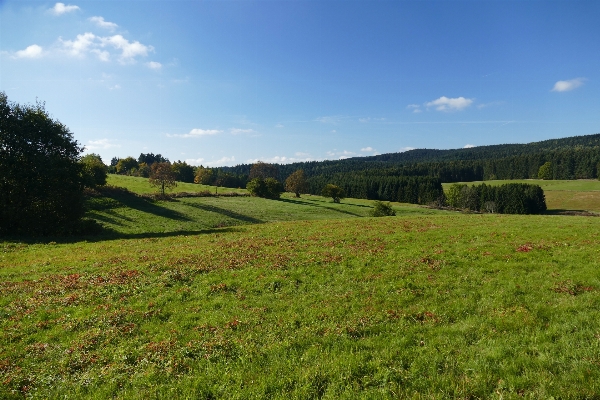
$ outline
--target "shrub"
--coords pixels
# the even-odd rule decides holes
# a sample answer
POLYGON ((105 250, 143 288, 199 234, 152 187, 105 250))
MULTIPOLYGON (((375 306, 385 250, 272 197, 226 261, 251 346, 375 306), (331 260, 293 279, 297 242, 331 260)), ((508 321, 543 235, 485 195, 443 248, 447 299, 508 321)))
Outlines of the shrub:
POLYGON ((396 214, 394 210, 392 208, 390 203, 384 203, 380 201, 375 201, 374 204, 374 208, 371 212, 371 216, 376 217, 391 216, 395 216, 396 214))
POLYGON ((259 177, 253 179, 248 183, 246 187, 248 191, 252 196, 273 199, 278 199, 283 191, 282 185, 274 178, 268 178, 264 179, 259 177))

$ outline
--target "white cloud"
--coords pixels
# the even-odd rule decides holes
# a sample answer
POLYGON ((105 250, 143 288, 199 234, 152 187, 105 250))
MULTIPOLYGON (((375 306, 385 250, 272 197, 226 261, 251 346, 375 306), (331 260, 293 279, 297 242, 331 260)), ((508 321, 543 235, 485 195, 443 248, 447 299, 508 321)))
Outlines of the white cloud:
POLYGON ((162 68, 162 64, 158 62, 152 61, 149 62, 145 64, 151 69, 155 70, 159 70, 162 68))
POLYGON ((70 12, 75 11, 80 9, 78 6, 74 5, 65 5, 64 3, 58 2, 57 2, 52 9, 48 10, 51 12, 55 15, 61 15, 70 12))
POLYGON ((331 133, 335 133, 338 132, 334 129, 335 130, 331 130, 331 133))
POLYGON ((247 129, 235 128, 231 128, 230 131, 230 133, 234 135, 243 134, 251 134, 258 133, 253 129, 247 129))
POLYGON ((191 130, 188 134, 168 134, 165 136, 170 137, 191 138, 214 135, 218 134, 223 132, 220 130, 212 130, 198 129, 196 128, 191 130))
POLYGON ((435 107, 439 111, 459 111, 464 109, 468 107, 473 103, 473 99, 463 98, 465 97, 450 98, 443 96, 435 100, 427 103, 426 104, 427 107, 435 107))
POLYGON ((199 158, 197 159, 185 159, 185 162, 190 165, 197 166, 202 165, 203 161, 204 163, 204 158, 199 158))
POLYGON ((41 46, 34 44, 29 46, 26 49, 15 52, 13 58, 38 58, 42 56, 43 54, 43 50, 41 46))
POLYGON ((297 157, 301 157, 310 158, 310 154, 309 153, 301 152, 296 152, 295 155, 297 157))
POLYGON ((94 23, 98 26, 102 28, 107 29, 111 31, 114 31, 118 26, 116 23, 105 21, 103 17, 99 16, 95 16, 88 19, 92 22, 94 23))
POLYGON ((121 89, 121 86, 118 84, 115 85, 111 87, 109 87, 109 90, 117 90, 121 89))
POLYGON ((462 148, 472 148, 476 147, 475 145, 471 144, 467 144, 462 148))
POLYGON ((373 152, 375 151, 372 147, 368 146, 370 147, 361 148, 361 150, 359 151, 366 152, 373 152))
POLYGON ((372 119, 369 117, 367 118, 359 118, 359 122, 364 123, 366 123, 370 121, 372 119))
POLYGON ((416 150, 415 149, 414 147, 404 147, 400 148, 399 152, 404 152, 412 150, 416 150))
POLYGON ((119 148, 122 146, 121 145, 114 143, 112 140, 104 138, 106 139, 92 140, 88 141, 88 145, 85 145, 85 150, 87 151, 100 150, 104 150, 114 148, 119 148))
POLYGON ((557 81, 554 86, 552 90, 553 91, 557 92, 561 92, 570 91, 582 86, 586 78, 576 78, 574 79, 562 81, 557 81))
MULTIPOLYGON (((59 41, 62 45, 62 49, 72 56, 78 57, 82 57, 89 53, 93 53, 102 61, 109 61, 111 57, 110 53, 107 49, 114 49, 120 51, 119 60, 122 63, 131 63, 135 61, 135 58, 139 56, 144 57, 155 49, 151 46, 144 45, 137 41, 130 42, 121 35, 107 36, 108 37, 97 36, 90 32, 77 35, 76 40, 64 40, 59 37, 59 41)), ((151 68, 155 69, 160 68, 161 64, 153 61, 146 64, 151 68)))
POLYGON ((220 159, 215 161, 207 162, 206 163, 207 166, 214 167, 223 166, 227 164, 230 164, 236 161, 234 156, 231 157, 223 157, 220 159))
POLYGON ((284 125, 280 123, 274 126, 277 128, 284 128, 284 125))
POLYGON ((126 63, 133 62, 136 56, 147 56, 148 53, 154 50, 152 46, 146 46, 137 41, 130 42, 121 35, 115 35, 110 37, 100 37, 101 47, 109 46, 109 45, 119 50, 121 50, 120 61, 126 63))
POLYGON ((287 164, 299 162, 314 161, 309 157, 305 157, 301 158, 295 157, 275 156, 268 158, 248 159, 245 163, 252 164, 261 161, 266 163, 287 164))
POLYGON ((95 42, 96 37, 93 33, 87 32, 86 33, 77 35, 76 40, 64 40, 60 37, 59 40, 62 44, 64 50, 72 56, 83 56, 87 52, 95 45, 94 40, 95 42))

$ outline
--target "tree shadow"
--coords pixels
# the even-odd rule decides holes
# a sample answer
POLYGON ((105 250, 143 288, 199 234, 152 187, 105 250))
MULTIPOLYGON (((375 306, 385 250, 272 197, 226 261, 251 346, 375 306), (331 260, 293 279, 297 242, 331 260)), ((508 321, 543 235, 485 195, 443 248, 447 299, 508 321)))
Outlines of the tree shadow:
MULTIPOLYGON (((295 204, 306 205, 314 207, 322 208, 341 213, 358 217, 365 217, 359 214, 333 207, 317 204, 308 201, 295 199, 279 199, 278 201, 295 204)), ((356 206, 363 207, 372 208, 372 207, 360 205, 356 206)))
POLYGON ((237 213, 233 211, 215 206, 211 205, 201 204, 196 203, 192 204, 186 202, 185 205, 203 210, 203 211, 207 211, 221 214, 228 217, 249 223, 255 224, 264 223, 265 221, 252 217, 242 214, 237 213))
POLYGON ((169 237, 184 236, 205 235, 219 233, 224 233, 239 232, 240 229, 232 227, 226 228, 212 228, 197 230, 187 230, 167 232, 120 233, 109 228, 104 228, 102 232, 96 235, 57 236, 33 237, 21 236, 1 237, 3 241, 9 243, 24 243, 29 245, 36 244, 69 244, 83 242, 89 242, 94 243, 114 240, 133 239, 156 239, 169 237))
MULTIPOLYGON (((127 207, 143 212, 170 219, 181 221, 194 221, 184 214, 177 211, 173 210, 157 205, 154 200, 141 196, 122 188, 111 187, 102 189, 100 193, 105 197, 110 198, 118 202, 127 207)), ((104 212, 108 212, 110 210, 103 210, 104 212)), ((111 215, 116 216, 116 212, 111 215)), ((123 219, 128 220, 125 216, 123 219)))
POLYGON ((581 216, 600 217, 599 213, 592 212, 585 210, 578 210, 556 209, 550 209, 552 210, 547 210, 542 214, 547 215, 560 215, 577 216, 581 216))

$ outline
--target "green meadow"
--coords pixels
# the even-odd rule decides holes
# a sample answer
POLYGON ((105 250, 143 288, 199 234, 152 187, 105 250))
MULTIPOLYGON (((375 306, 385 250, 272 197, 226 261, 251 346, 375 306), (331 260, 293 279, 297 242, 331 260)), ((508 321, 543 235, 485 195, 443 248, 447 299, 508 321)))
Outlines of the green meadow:
MULTIPOLYGON (((397 217, 369 218, 372 202, 347 198, 339 205, 319 196, 285 197, 278 201, 239 196, 174 198, 170 201, 156 201, 119 190, 108 190, 88 201, 88 215, 108 228, 105 234, 80 239, 6 240, 0 243, 0 398, 99 398, 148 399, 177 398, 326 398, 413 398, 434 399, 457 398, 598 398, 600 394, 600 218, 554 215, 524 216, 473 214, 433 210, 411 205, 393 204, 397 217)), ((111 176, 109 183, 128 187, 132 192, 149 193, 144 179, 111 176)), ((597 190, 588 182, 571 184, 575 194, 597 190)), ((179 185, 177 190, 197 192, 198 185, 179 185)), ((559 193, 572 183, 556 183, 559 193)), ((567 200, 564 209, 575 209, 567 200)))

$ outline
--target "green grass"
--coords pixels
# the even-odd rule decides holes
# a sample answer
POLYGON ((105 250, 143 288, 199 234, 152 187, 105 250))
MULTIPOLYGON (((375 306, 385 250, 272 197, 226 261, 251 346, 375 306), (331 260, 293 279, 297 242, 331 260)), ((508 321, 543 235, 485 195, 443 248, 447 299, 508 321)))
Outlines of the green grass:
POLYGON ((202 234, 92 242, 32 244, 5 242, 0 246, 0 325, 0 398, 6 398, 278 398, 552 398, 595 398, 600 392, 600 280, 598 276, 600 239, 597 218, 550 216, 452 215, 444 215, 278 222, 226 228, 202 234))
MULTIPOLYGON (((588 211, 600 213, 600 180, 531 180, 512 180, 508 181, 502 180, 498 180, 479 182, 468 182, 468 184, 474 184, 499 185, 509 183, 526 183, 539 185, 544 191, 549 212, 558 211, 588 211)), ((443 186, 445 190, 453 183, 444 183, 443 186)))
MULTIPOLYGON (((147 178, 129 176, 113 174, 108 174, 107 184, 113 186, 124 187, 135 193, 141 194, 154 193, 158 193, 159 189, 150 185, 147 178)), ((191 183, 177 182, 177 186, 171 190, 167 190, 167 193, 190 192, 199 192, 207 190, 214 194, 216 188, 213 186, 202 185, 191 183)), ((232 192, 239 193, 246 193, 248 192, 244 189, 221 188, 217 188, 217 193, 228 193, 232 192)))
MULTIPOLYGON (((151 399, 174 398, 327 398, 507 398, 597 398, 600 394, 600 219, 547 215, 539 216, 479 215, 435 211, 411 205, 393 204, 397 217, 367 218, 373 202, 346 198, 340 205, 318 196, 284 197, 281 201, 246 197, 191 197, 159 202, 117 190, 107 190, 107 196, 90 199, 88 215, 101 221, 111 232, 84 239, 4 240, 0 245, 0 398, 112 398, 151 399)), ((143 179, 113 176, 131 189, 147 194, 143 179)))
MULTIPOLYGON (((191 197, 177 198, 170 201, 156 201, 146 198, 116 191, 106 191, 108 197, 94 198, 88 201, 87 217, 94 218, 119 237, 134 237, 164 234, 198 233, 208 229, 228 227, 250 224, 285 221, 356 218, 368 216, 373 208, 373 202, 368 200, 354 199, 345 199, 339 204, 333 203, 331 199, 318 196, 304 195, 300 198, 295 198, 291 193, 284 193, 279 201, 249 197, 191 197)), ((142 194, 151 189, 147 183, 147 179, 112 175, 110 183, 120 183, 130 190, 142 194)), ((445 212, 428 209, 415 205, 394 203, 393 207, 398 215, 431 215, 445 212)), ((196 188, 201 185, 188 184, 196 188)), ((225 189, 221 188, 222 193, 227 193, 225 189)), ((177 187, 184 188, 183 184, 177 187)))

